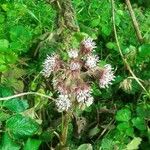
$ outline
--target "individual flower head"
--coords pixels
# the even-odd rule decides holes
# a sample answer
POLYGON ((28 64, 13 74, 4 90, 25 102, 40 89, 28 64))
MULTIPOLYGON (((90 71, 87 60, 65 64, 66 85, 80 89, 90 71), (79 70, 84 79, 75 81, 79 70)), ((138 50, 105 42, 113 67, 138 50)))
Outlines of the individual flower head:
POLYGON ((115 76, 114 77, 114 72, 112 70, 114 69, 110 66, 112 65, 106 64, 108 65, 105 65, 103 70, 101 72, 99 82, 99 86, 102 88, 108 88, 109 85, 111 85, 113 80, 114 80, 115 76))
POLYGON ((73 61, 69 64, 71 65, 69 66, 71 71, 79 71, 80 69, 80 65, 79 61, 73 61))
POLYGON ((68 111, 71 106, 71 103, 69 98, 68 95, 59 95, 59 96, 56 101, 56 107, 58 111, 59 112, 68 111))
POLYGON ((92 69, 96 67, 97 65, 97 61, 98 63, 99 59, 97 55, 89 55, 88 54, 87 59, 85 63, 85 66, 90 69, 92 69))
POLYGON ((68 54, 69 58, 77 58, 78 56, 78 50, 74 49, 70 49, 72 50, 68 51, 68 54))
POLYGON ((94 99, 91 94, 91 90, 89 86, 85 85, 82 86, 76 89, 76 96, 78 103, 82 105, 86 105, 88 107, 93 103, 94 99))
POLYGON ((93 40, 92 38, 86 38, 88 39, 84 39, 81 43, 81 52, 85 54, 87 54, 91 52, 95 47, 96 49, 96 44, 93 40))
POLYGON ((59 70, 60 64, 59 60, 58 55, 54 54, 50 56, 47 56, 47 57, 43 64, 43 68, 42 73, 45 77, 49 77, 52 72, 57 70, 58 68, 59 70))

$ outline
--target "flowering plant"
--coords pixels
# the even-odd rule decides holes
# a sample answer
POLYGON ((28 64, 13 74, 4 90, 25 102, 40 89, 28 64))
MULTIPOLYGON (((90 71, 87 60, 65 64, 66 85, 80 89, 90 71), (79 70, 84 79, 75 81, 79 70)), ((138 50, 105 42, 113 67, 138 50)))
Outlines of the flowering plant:
POLYGON ((65 62, 61 60, 60 56, 57 54, 52 54, 51 56, 47 56, 47 57, 43 65, 43 69, 42 73, 47 79, 52 73, 53 75, 53 86, 55 90, 59 93, 58 97, 56 101, 56 105, 58 112, 69 111, 73 111, 76 107, 83 108, 90 106, 93 103, 94 99, 92 96, 92 90, 90 86, 90 78, 95 78, 99 83, 100 88, 106 88, 110 85, 111 85, 115 77, 114 74, 113 70, 110 64, 105 65, 104 67, 100 67, 98 66, 98 62, 100 61, 98 56, 94 54, 94 48, 96 48, 96 45, 92 38, 88 38, 83 40, 80 44, 80 45, 79 49, 72 49, 68 51, 68 55, 69 59, 65 62))

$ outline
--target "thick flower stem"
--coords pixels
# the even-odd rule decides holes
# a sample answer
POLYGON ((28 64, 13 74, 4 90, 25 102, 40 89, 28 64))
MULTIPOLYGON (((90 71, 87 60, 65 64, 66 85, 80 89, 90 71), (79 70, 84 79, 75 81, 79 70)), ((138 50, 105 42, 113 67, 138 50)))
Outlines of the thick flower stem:
POLYGON ((62 130, 61 141, 61 145, 62 149, 67 146, 67 141, 68 131, 68 127, 70 119, 70 115, 66 113, 66 115, 65 113, 63 117, 62 118, 62 130))
POLYGON ((125 0, 127 6, 131 17, 134 28, 135 29, 138 40, 142 43, 143 42, 143 38, 141 32, 139 28, 139 25, 135 16, 135 14, 132 8, 132 6, 130 2, 130 0, 125 0))

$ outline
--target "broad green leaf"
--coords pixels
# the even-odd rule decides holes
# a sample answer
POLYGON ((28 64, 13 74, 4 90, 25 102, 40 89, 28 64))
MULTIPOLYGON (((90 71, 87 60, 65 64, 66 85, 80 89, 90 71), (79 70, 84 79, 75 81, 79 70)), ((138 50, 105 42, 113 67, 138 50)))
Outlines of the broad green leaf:
POLYGON ((80 145, 77 149, 78 150, 93 150, 92 145, 90 144, 84 144, 80 145))
POLYGON ((134 118, 132 119, 133 127, 134 125, 137 129, 142 130, 146 130, 146 126, 145 121, 143 118, 137 117, 138 118, 134 118))
POLYGON ((5 16, 1 14, 0 15, 0 23, 3 23, 5 19, 5 16))
POLYGON ((8 67, 5 65, 1 65, 0 63, 0 72, 4 72, 8 70, 8 67))
POLYGON ((1 110, 0 111, 0 121, 4 121, 8 119, 10 116, 10 115, 6 113, 1 110))
POLYGON ((18 25, 19 26, 15 26, 11 28, 10 33, 10 37, 12 41, 20 40, 24 39, 27 40, 31 38, 31 34, 30 33, 24 26, 18 25))
POLYGON ((31 136, 37 133, 39 129, 39 124, 30 118, 22 116, 23 115, 18 114, 16 115, 15 115, 8 119, 6 123, 6 127, 9 132, 14 135, 14 137, 19 138, 28 137, 26 136, 31 136))
POLYGON ((141 144, 142 139, 138 137, 134 137, 134 138, 127 146, 127 150, 138 150, 139 148, 140 143, 141 144))
POLYGON ((7 87, 1 85, 0 88, 0 95, 1 97, 5 97, 13 95, 13 90, 11 88, 7 87))
POLYGON ((128 122, 131 118, 131 113, 130 109, 126 108, 119 110, 116 115, 116 120, 119 121, 123 121, 128 122))
POLYGON ((9 133, 5 133, 2 138, 1 149, 2 150, 20 150, 21 146, 18 144, 13 140, 12 140, 8 134, 9 133))
POLYGON ((116 44, 112 42, 108 42, 106 45, 107 48, 110 49, 114 49, 115 45, 116 44))
POLYGON ((114 148, 114 143, 112 139, 104 138, 102 141, 101 146, 99 150, 113 150, 114 148))
POLYGON ((40 147, 41 141, 40 140, 34 139, 29 138, 25 144, 24 148, 22 149, 25 150, 31 150, 32 147, 32 150, 39 150, 39 145, 40 147))
POLYGON ((137 106, 136 110, 137 114, 139 117, 145 119, 143 118, 148 118, 150 115, 150 105, 148 104, 142 103, 144 104, 139 104, 141 105, 137 106))
POLYGON ((150 57, 150 44, 144 44, 140 47, 139 48, 139 56, 142 57, 150 57))
POLYGON ((7 52, 9 45, 9 41, 5 39, 0 39, 0 52, 7 52))
POLYGON ((95 18, 97 19, 93 19, 91 22, 91 26, 94 27, 98 26, 100 23, 100 18, 95 18))
POLYGON ((10 110, 14 112, 21 112, 25 110, 29 107, 27 100, 19 99, 20 98, 16 98, 11 100, 5 101, 4 100, 3 106, 10 110))
POLYGON ((134 130, 132 126, 127 122, 123 122, 119 124, 118 123, 117 129, 121 132, 129 136, 133 137, 134 135, 134 130))

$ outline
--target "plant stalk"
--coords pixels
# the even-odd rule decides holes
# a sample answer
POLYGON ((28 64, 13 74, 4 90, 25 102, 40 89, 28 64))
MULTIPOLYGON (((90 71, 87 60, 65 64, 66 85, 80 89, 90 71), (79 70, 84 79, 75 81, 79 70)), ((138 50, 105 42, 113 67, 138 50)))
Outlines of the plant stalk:
POLYGON ((70 119, 70 115, 67 113, 63 115, 65 116, 62 117, 62 129, 61 142, 61 147, 63 148, 67 146, 67 142, 68 132, 68 127, 70 119))
POLYGON ((140 43, 144 42, 143 41, 143 38, 141 32, 139 28, 139 25, 135 16, 135 14, 132 8, 132 6, 130 2, 130 0, 125 0, 126 4, 130 14, 134 28, 136 32, 137 37, 140 43))

